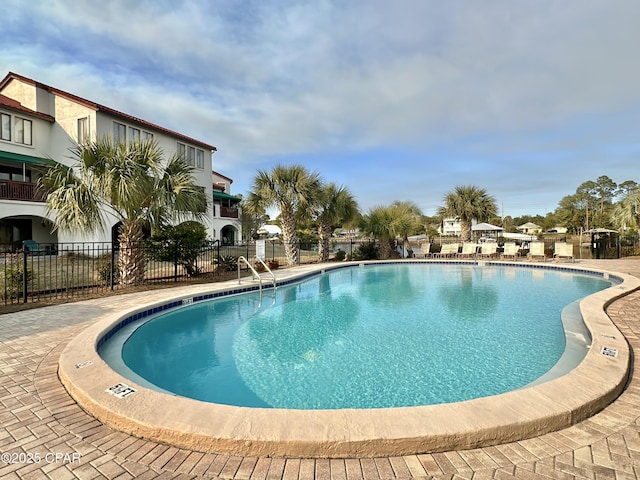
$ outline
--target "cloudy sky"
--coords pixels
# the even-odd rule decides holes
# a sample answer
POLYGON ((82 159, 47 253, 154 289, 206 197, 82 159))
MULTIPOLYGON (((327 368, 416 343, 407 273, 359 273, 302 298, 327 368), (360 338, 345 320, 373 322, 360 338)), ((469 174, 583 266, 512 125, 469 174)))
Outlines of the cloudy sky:
POLYGON ((209 0, 180 2, 169 0, 34 0, 27 5, 21 0, 4 0, 0 5, 0 79, 9 70, 215 145, 214 169, 234 179, 233 193, 247 194, 258 169, 270 170, 274 165, 300 163, 329 181, 349 187, 363 211, 398 200, 416 201, 426 215, 433 215, 446 193, 458 185, 478 185, 494 196, 505 215, 544 214, 555 209, 561 197, 573 193, 582 182, 606 175, 618 183, 640 179, 640 6, 639 0, 403 0, 297 1, 275 0, 209 0))

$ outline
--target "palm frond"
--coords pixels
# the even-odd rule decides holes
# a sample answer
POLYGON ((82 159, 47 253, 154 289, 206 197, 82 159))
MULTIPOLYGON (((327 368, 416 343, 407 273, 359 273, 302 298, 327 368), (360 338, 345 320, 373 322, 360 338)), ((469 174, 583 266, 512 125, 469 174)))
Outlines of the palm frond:
POLYGON ((47 197, 47 205, 48 213, 54 218, 54 228, 65 230, 75 233, 103 231, 104 227, 100 199, 95 195, 95 191, 83 181, 82 177, 76 175, 73 169, 61 164, 56 164, 47 171, 41 178, 41 185, 50 192, 47 197))

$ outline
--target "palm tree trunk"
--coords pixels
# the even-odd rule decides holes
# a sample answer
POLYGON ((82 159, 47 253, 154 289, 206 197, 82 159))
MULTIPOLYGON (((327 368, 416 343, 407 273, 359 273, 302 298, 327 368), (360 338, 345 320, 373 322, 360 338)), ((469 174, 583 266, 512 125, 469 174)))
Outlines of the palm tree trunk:
POLYGON ((394 250, 394 240, 389 238, 382 238, 380 241, 380 255, 381 259, 390 259, 394 250))
POLYGON ((286 255, 287 265, 294 265, 298 263, 298 240, 295 228, 296 225, 294 213, 282 209, 281 214, 281 223, 283 235, 283 241, 286 255))
POLYGON ((461 219, 461 239, 463 242, 467 242, 471 241, 471 221, 467 220, 461 219))
POLYGON ((143 234, 141 226, 134 221, 128 220, 123 221, 119 236, 119 244, 118 267, 120 275, 120 282, 124 285, 138 285, 142 284, 144 280, 145 268, 144 254, 142 246, 143 234))
POLYGON ((329 246, 331 234, 332 233, 331 224, 324 222, 320 222, 318 231, 319 235, 319 259, 321 262, 325 262, 329 260, 329 246))

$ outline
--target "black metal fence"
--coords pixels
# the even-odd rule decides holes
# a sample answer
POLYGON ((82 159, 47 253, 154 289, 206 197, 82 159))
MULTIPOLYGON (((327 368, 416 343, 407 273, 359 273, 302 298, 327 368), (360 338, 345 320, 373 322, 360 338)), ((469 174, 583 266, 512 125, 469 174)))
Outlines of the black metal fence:
POLYGON ((593 234, 595 235, 586 234, 582 235, 544 237, 545 249, 549 256, 553 256, 554 247, 556 242, 566 242, 574 245, 574 256, 578 259, 617 259, 640 255, 640 240, 638 234, 626 235, 593 234))
MULTIPOLYGON (((56 299, 69 300, 118 290, 122 292, 156 284, 169 284, 181 282, 198 282, 215 281, 234 278, 237 274, 238 257, 243 256, 251 262, 256 256, 256 244, 222 245, 218 242, 208 242, 195 245, 158 244, 142 243, 131 248, 113 247, 111 243, 73 243, 41 244, 26 240, 18 250, 13 246, 0 246, 0 271, 0 305, 18 304, 56 299), (120 273, 120 265, 124 257, 141 257, 141 272, 136 281, 122 281, 120 273)), ((265 256, 273 269, 287 265, 283 244, 279 242, 266 241, 265 256)), ((318 245, 299 245, 298 250, 298 263, 310 263, 318 260, 318 245)))
MULTIPOLYGON (((0 246, 0 306, 60 299, 64 301, 118 291, 122 292, 152 285, 173 284, 180 282, 208 282, 234 278, 237 274, 238 258, 242 255, 252 263, 256 253, 256 244, 220 245, 219 241, 196 245, 152 244, 146 243, 135 246, 128 250, 121 247, 113 248, 112 243, 74 243, 40 244, 26 240, 18 250, 15 245, 0 246), (141 256, 143 269, 135 282, 125 282, 120 277, 120 264, 124 256, 141 256)), ((576 237, 561 236, 544 238, 551 257, 555 241, 566 241, 574 244, 574 254, 576 258, 620 258, 628 256, 640 255, 640 240, 637 234, 611 237, 593 242, 591 238, 584 238, 582 242, 576 237)), ((376 258, 379 245, 369 240, 334 239, 331 243, 332 258, 339 260, 376 258)), ((283 244, 276 240, 266 240, 264 250, 265 258, 272 269, 286 266, 287 262, 283 244)), ((298 263, 312 263, 318 261, 318 244, 307 244, 298 246, 298 263)), ((432 247, 438 252, 440 246, 437 241, 432 247)), ((242 269, 250 274, 243 264, 242 269)))

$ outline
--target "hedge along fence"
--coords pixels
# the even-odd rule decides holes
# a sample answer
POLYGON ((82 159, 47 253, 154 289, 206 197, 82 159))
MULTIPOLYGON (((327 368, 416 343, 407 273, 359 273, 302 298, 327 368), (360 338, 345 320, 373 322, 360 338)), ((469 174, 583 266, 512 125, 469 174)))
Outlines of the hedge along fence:
MULTIPOLYGON (((237 275, 237 260, 240 255, 250 260, 256 256, 255 244, 222 245, 218 242, 201 242, 196 245, 165 243, 161 245, 145 242, 133 247, 143 250, 144 256, 144 279, 140 285, 124 285, 119 281, 118 260, 124 250, 109 243, 72 243, 40 244, 30 241, 23 243, 22 248, 12 253, 10 245, 0 249, 0 271, 0 305, 20 304, 57 299, 68 300, 120 291, 124 292, 146 286, 188 282, 197 283, 230 279, 237 275)), ((283 246, 277 242, 268 242, 265 254, 271 266, 286 266, 286 259, 283 246)), ((318 248, 315 244, 299 246, 299 263, 310 263, 318 260, 318 248)), ((242 269, 248 274, 246 266, 242 269)))

